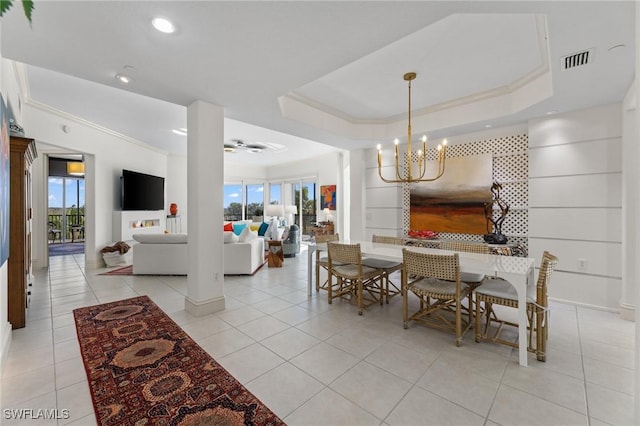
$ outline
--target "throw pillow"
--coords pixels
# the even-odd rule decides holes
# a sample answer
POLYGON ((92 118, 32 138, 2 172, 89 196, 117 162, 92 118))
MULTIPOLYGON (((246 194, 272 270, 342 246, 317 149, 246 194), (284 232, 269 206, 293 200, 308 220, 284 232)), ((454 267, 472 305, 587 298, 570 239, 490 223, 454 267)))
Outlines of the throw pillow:
POLYGON ((269 224, 265 222, 262 222, 260 225, 258 232, 258 236, 264 236, 266 232, 269 227, 269 224))
POLYGON ((229 231, 233 232, 233 226, 231 222, 227 222, 229 223, 225 223, 223 229, 225 231, 229 231))
POLYGON ((233 226, 233 232, 237 235, 239 236, 246 227, 247 229, 247 224, 245 223, 234 223, 233 226))
POLYGON ((233 243, 239 242, 238 241, 238 237, 234 232, 230 231, 224 231, 224 244, 233 243))
POLYGON ((253 231, 257 232, 259 230, 260 226, 260 224, 258 223, 251 223, 250 226, 250 230, 253 231))
POLYGON ((245 227, 242 231, 240 235, 238 237, 238 242, 246 242, 257 238, 257 233, 252 231, 251 231, 249 227, 245 227))

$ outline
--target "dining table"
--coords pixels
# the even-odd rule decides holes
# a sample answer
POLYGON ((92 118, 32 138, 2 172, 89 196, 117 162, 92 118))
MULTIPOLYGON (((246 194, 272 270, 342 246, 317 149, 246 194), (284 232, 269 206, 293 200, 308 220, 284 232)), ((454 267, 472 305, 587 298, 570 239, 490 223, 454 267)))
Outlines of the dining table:
MULTIPOLYGON (((527 367, 527 296, 535 298, 535 282, 534 278, 535 258, 463 252, 456 252, 459 256, 460 271, 470 273, 503 278, 513 285, 517 293, 518 299, 518 322, 519 364, 527 367)), ((454 252, 440 249, 414 246, 405 246, 356 240, 341 240, 340 243, 351 244, 360 244, 362 256, 402 262, 403 258, 402 252, 403 248, 420 253, 435 254, 450 254, 454 252)), ((308 246, 308 298, 312 296, 314 268, 313 266, 314 252, 327 250, 327 243, 317 243, 308 246)))

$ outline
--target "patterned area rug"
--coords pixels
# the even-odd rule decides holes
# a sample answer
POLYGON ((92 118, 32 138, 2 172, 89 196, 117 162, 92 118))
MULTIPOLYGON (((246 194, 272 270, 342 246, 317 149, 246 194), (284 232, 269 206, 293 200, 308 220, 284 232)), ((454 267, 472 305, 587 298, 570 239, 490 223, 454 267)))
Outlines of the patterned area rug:
POLYGON ((146 296, 73 310, 77 332, 97 420, 100 425, 276 425, 285 425, 282 421, 201 348, 172 320, 146 296))
POLYGON ((67 255, 80 254, 84 253, 84 243, 54 243, 49 245, 49 256, 56 256, 67 255))
POLYGON ((101 275, 133 275, 133 271, 132 270, 133 266, 132 265, 128 265, 123 267, 119 268, 100 274, 101 275))

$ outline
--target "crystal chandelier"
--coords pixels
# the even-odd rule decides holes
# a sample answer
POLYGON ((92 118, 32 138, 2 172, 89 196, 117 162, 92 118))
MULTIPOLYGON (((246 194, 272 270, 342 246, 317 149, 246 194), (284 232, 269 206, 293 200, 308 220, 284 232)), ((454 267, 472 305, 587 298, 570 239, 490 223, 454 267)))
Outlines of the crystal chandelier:
POLYGON ((414 154, 412 150, 411 106, 411 81, 416 78, 416 73, 411 72, 404 74, 404 80, 408 82, 408 132, 406 162, 404 173, 401 173, 399 165, 399 155, 398 148, 399 140, 395 138, 395 158, 394 158, 396 179, 386 179, 382 174, 382 158, 381 145, 377 146, 378 152, 377 156, 379 177, 385 182, 390 183, 401 183, 424 182, 434 181, 442 176, 445 170, 447 142, 445 138, 442 143, 437 146, 437 159, 438 173, 433 177, 425 178, 427 158, 426 143, 427 139, 426 135, 422 137, 422 149, 418 150, 415 155, 416 159, 414 161, 414 154), (417 174, 415 177, 412 170, 413 163, 417 163, 417 174))

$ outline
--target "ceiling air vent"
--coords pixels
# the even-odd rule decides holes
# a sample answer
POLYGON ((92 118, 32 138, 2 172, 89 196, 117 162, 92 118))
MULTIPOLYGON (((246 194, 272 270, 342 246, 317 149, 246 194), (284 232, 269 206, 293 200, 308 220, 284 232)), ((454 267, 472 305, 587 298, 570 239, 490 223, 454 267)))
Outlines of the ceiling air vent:
POLYGON ((568 70, 592 63, 593 62, 594 52, 594 48, 582 51, 569 55, 565 56, 561 58, 562 64, 562 70, 568 70))

